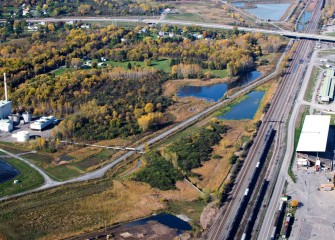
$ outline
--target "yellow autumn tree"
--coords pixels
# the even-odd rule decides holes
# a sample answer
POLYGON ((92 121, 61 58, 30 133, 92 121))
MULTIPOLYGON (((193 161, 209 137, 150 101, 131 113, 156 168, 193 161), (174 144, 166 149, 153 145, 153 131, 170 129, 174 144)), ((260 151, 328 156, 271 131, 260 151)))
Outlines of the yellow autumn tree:
POLYGON ((162 120, 163 116, 164 115, 160 112, 155 112, 153 113, 149 113, 146 115, 141 116, 137 121, 138 121, 138 124, 143 131, 147 131, 149 128, 158 123, 162 120))

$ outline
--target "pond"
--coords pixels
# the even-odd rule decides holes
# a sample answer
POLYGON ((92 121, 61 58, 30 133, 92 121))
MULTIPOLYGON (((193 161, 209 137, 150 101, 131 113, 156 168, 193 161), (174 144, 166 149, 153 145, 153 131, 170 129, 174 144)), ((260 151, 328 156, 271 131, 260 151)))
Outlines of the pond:
POLYGON ((217 116, 218 119, 231 120, 249 119, 253 119, 256 112, 263 97, 265 93, 266 92, 260 91, 254 91, 248 94, 247 93, 247 98, 243 100, 239 103, 238 104, 231 107, 230 111, 227 112, 222 115, 217 116))
POLYGON ((244 7, 244 3, 242 2, 233 2, 232 4, 236 7, 244 7))
POLYGON ((19 171, 6 162, 1 160, 0 161, 0 183, 2 183, 11 179, 18 175, 19 175, 19 171))
POLYGON ((255 4, 257 8, 253 8, 243 9, 250 13, 254 15, 259 18, 264 19, 268 19, 276 21, 279 21, 280 19, 285 13, 291 4, 289 3, 282 3, 278 4, 255 4))
POLYGON ((156 221, 170 228, 176 229, 177 233, 177 234, 181 234, 183 231, 187 231, 192 229, 191 225, 185 221, 184 221, 173 215, 165 213, 164 213, 156 215, 146 218, 142 219, 131 222, 130 223, 122 224, 125 227, 131 227, 140 225, 144 225, 150 221, 156 221))
POLYGON ((297 30, 304 30, 304 29, 306 25, 309 21, 312 15, 312 12, 309 12, 305 11, 301 17, 299 21, 297 26, 297 30))
POLYGON ((253 81, 262 75, 262 73, 258 71, 252 71, 240 77, 240 78, 233 82, 227 83, 221 83, 213 85, 207 86, 184 86, 179 89, 178 92, 177 96, 180 97, 190 97, 190 96, 211 101, 217 101, 221 98, 223 97, 227 90, 245 85, 253 81))

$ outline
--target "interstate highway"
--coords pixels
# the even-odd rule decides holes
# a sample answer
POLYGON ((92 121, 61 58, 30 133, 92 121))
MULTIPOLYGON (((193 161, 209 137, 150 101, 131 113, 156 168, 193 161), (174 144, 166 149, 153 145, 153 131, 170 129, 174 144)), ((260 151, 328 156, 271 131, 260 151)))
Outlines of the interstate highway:
POLYGON ((128 22, 141 24, 146 23, 165 24, 169 25, 192 26, 197 26, 201 27, 206 28, 220 29, 231 30, 237 27, 239 30, 249 32, 256 32, 268 34, 274 34, 289 37, 303 39, 309 39, 313 40, 324 41, 335 42, 335 37, 331 36, 322 35, 311 33, 304 33, 288 31, 274 30, 270 30, 258 28, 252 28, 219 24, 198 22, 166 20, 147 19, 129 18, 121 18, 99 17, 63 17, 61 18, 48 18, 30 19, 26 19, 27 22, 31 22, 35 23, 44 21, 45 22, 57 22, 80 21, 86 21, 109 22, 128 22))

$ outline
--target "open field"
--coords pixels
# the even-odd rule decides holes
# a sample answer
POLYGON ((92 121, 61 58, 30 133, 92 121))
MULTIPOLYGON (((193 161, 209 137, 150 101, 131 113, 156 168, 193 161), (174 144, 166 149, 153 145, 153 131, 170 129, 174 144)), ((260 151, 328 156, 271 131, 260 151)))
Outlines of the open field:
POLYGON ((201 21, 199 22, 203 21, 203 20, 199 15, 195 13, 191 13, 183 12, 184 13, 172 14, 168 14, 166 19, 171 20, 184 20, 197 22, 201 21))
POLYGON ((25 163, 17 159, 11 158, 4 158, 2 160, 8 163, 17 169, 20 173, 19 175, 14 178, 14 179, 19 181, 19 183, 18 184, 14 184, 12 179, 3 183, 0 184, 0 197, 7 196, 5 195, 10 195, 36 188, 37 187, 42 185, 44 181, 43 177, 35 170, 33 169, 25 163))
POLYGON ((200 226, 200 216, 206 204, 207 203, 203 200, 185 201, 176 201, 172 200, 167 202, 167 211, 168 211, 176 215, 181 214, 185 215, 188 217, 192 219, 192 220, 191 224, 193 225, 200 226))
MULTIPOLYGON (((169 73, 171 68, 170 65, 170 59, 159 59, 161 60, 153 61, 152 61, 150 66, 159 70, 163 70, 164 72, 169 73)), ((109 64, 114 67, 118 66, 119 67, 123 67, 126 69, 129 63, 132 65, 130 66, 136 67, 134 66, 146 67, 145 63, 140 61, 128 61, 120 62, 112 61, 108 61, 105 63, 109 64)))
MULTIPOLYGON (((127 70, 129 63, 132 68, 134 67, 138 67, 145 68, 147 67, 144 61, 106 61, 105 63, 113 67, 122 67, 127 70)), ((171 59, 167 58, 163 58, 165 59, 160 59, 156 61, 151 61, 151 63, 149 67, 152 67, 158 70, 162 70, 166 73, 170 73, 171 71, 171 67, 170 65, 171 59)), ((203 69, 203 72, 211 72, 214 76, 215 77, 219 78, 223 78, 227 77, 227 71, 226 69, 222 70, 203 69)), ((61 68, 54 71, 54 75, 58 76, 63 74, 67 72, 75 71, 75 69, 73 68, 61 68)), ((93 59, 96 60, 97 62, 97 59, 93 59)))
POLYGON ((166 207, 165 200, 172 201, 194 201, 198 196, 198 192, 187 184, 182 182, 178 183, 177 186, 180 190, 161 191, 156 189, 152 189, 146 184, 128 181, 121 182, 112 180, 108 178, 84 183, 68 185, 54 189, 30 195, 8 202, 0 203, 1 210, 0 215, 0 232, 8 239, 60 239, 86 232, 98 229, 106 224, 110 225, 146 216, 154 212, 160 211, 166 207))
POLYGON ((226 6, 220 4, 218 5, 213 2, 193 1, 178 1, 173 3, 175 7, 174 11, 178 13, 174 14, 168 14, 166 19, 173 20, 198 21, 204 22, 225 23, 229 23, 227 22, 234 23, 239 21, 232 18, 227 15, 228 13, 226 6))

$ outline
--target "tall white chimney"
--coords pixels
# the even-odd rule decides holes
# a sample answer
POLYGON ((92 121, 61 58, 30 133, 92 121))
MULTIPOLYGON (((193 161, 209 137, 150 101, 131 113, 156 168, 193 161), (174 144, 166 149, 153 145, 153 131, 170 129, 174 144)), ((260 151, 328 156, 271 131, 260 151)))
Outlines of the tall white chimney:
POLYGON ((7 88, 6 77, 6 73, 4 73, 4 83, 5 93, 5 97, 6 103, 8 100, 8 95, 7 88))

